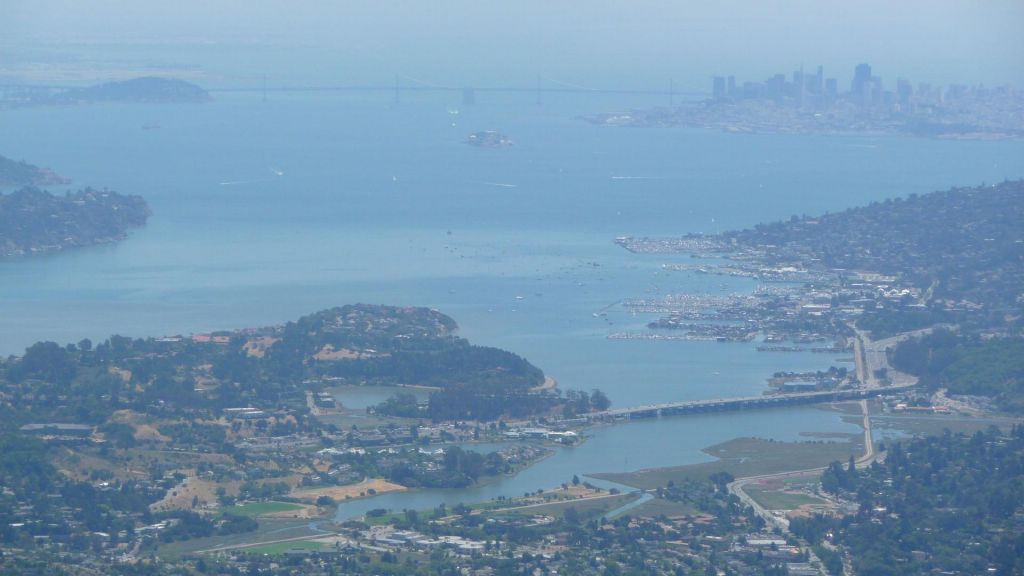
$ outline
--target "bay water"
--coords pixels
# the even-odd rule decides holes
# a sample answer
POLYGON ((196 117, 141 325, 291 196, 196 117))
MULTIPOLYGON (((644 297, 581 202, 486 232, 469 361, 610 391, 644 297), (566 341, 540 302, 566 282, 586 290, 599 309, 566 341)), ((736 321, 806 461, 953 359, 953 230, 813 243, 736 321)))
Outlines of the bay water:
MULTIPOLYGON (((278 324, 327 307, 359 302, 434 307, 454 317, 469 340, 518 352, 556 378, 563 389, 603 389, 616 405, 759 394, 773 371, 822 369, 842 363, 842 354, 758 353, 752 343, 609 340, 611 332, 640 331, 654 316, 628 314, 615 304, 623 299, 682 293, 747 293, 755 286, 749 280, 664 271, 661 264, 689 262, 688 256, 633 255, 613 244, 615 236, 717 232, 799 214, 819 214, 894 196, 1024 177, 1024 142, 946 141, 887 136, 736 135, 704 130, 609 128, 580 121, 581 114, 659 104, 646 96, 548 94, 539 107, 530 95, 486 93, 471 107, 449 93, 417 93, 395 102, 390 95, 370 92, 274 92, 265 103, 258 93, 218 92, 210 105, 101 105, 0 110, 0 154, 52 168, 84 185, 143 195, 154 209, 150 223, 119 244, 0 261, 0 354, 18 354, 34 341, 100 340, 110 335, 153 336, 278 324), (500 130, 516 144, 489 150, 464 144, 470 131, 500 130)), ((342 505, 340 518, 375 508, 415 508, 515 495, 564 482, 573 475, 703 462, 702 447, 740 435, 795 440, 804 432, 857 432, 835 413, 806 408, 684 417, 597 428, 582 446, 566 449, 515 476, 462 491, 431 490, 385 495, 342 505)))

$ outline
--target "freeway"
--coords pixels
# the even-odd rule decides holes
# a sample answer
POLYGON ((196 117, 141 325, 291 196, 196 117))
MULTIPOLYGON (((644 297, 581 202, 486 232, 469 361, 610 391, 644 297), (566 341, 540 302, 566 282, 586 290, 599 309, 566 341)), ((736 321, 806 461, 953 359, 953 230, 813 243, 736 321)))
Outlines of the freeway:
POLYGON ((928 334, 937 327, 931 327, 904 333, 888 338, 872 341, 866 331, 859 329, 851 323, 850 327, 856 334, 854 342, 854 356, 858 378, 865 389, 878 389, 883 387, 883 383, 879 381, 878 375, 883 373, 890 384, 887 388, 904 388, 916 385, 917 381, 916 377, 894 369, 889 363, 888 356, 888 351, 906 339, 928 334))

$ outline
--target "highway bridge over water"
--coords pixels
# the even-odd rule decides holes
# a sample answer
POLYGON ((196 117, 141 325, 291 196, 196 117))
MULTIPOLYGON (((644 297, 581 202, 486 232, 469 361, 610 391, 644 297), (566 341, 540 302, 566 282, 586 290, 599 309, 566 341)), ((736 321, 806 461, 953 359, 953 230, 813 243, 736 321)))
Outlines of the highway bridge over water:
POLYGON ((620 408, 586 414, 586 418, 591 421, 642 418, 652 418, 664 416, 751 409, 852 400, 875 396, 904 389, 905 387, 854 389, 771 395, 733 398, 696 400, 675 402, 620 408))
POLYGON ((612 409, 606 411, 590 413, 583 416, 590 421, 615 420, 638 418, 653 418, 664 416, 753 409, 854 400, 904 391, 917 385, 918 378, 898 371, 891 367, 888 362, 887 350, 904 338, 930 332, 931 328, 904 334, 885 340, 871 342, 866 333, 850 326, 856 332, 855 347, 855 361, 859 380, 867 385, 860 388, 811 392, 673 402, 612 409), (879 371, 885 373, 888 380, 888 385, 880 385, 878 375, 879 371))

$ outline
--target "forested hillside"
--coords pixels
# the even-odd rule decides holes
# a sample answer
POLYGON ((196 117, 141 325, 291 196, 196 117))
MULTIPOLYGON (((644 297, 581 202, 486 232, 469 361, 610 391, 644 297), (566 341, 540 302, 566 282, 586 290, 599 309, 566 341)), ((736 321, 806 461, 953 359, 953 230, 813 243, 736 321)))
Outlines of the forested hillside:
POLYGON ((925 574, 1024 574, 1024 427, 1017 426, 1006 434, 995 429, 970 436, 948 434, 892 445, 883 463, 875 463, 868 469, 849 473, 835 464, 826 474, 840 477, 830 484, 834 492, 859 502, 858 513, 839 518, 821 517, 792 520, 791 530, 815 544, 827 539, 848 551, 856 574, 866 576, 925 574))
POLYGON ((0 194, 0 257, 58 250, 123 240, 130 228, 144 225, 151 212, 142 197, 89 188, 60 196, 32 187, 27 187, 6 195, 0 194))
POLYGON ((974 336, 961 336, 947 330, 938 330, 930 335, 902 342, 892 353, 892 363, 897 369, 919 376, 923 384, 931 389, 946 388, 951 395, 979 395, 993 397, 1002 409, 1017 412, 1024 412, 1024 337, 984 339, 974 336))
POLYGON ((969 300, 1004 307, 1020 307, 1024 280, 1024 181, 1009 181, 992 186, 961 188, 888 200, 817 217, 794 216, 790 220, 758 225, 751 229, 725 233, 722 238, 726 244, 752 248, 771 247, 767 256, 782 261, 818 261, 830 268, 866 270, 902 276, 923 289, 935 284, 935 297, 969 300))

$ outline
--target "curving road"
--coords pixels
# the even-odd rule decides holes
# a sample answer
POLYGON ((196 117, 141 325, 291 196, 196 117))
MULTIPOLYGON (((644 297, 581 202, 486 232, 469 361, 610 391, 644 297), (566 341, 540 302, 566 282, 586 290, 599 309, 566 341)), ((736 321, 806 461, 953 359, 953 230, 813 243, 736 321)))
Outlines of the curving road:
MULTIPOLYGON (((787 532, 789 528, 789 522, 784 515, 777 515, 766 509, 746 493, 745 486, 764 480, 772 480, 803 476, 823 472, 827 467, 818 467, 816 468, 753 476, 736 479, 727 486, 730 493, 735 495, 746 505, 750 506, 768 525, 780 528, 783 532, 787 532)), ((860 404, 863 416, 865 453, 854 462, 859 469, 868 466, 878 457, 874 448, 869 410, 867 400, 861 400, 860 404)))

